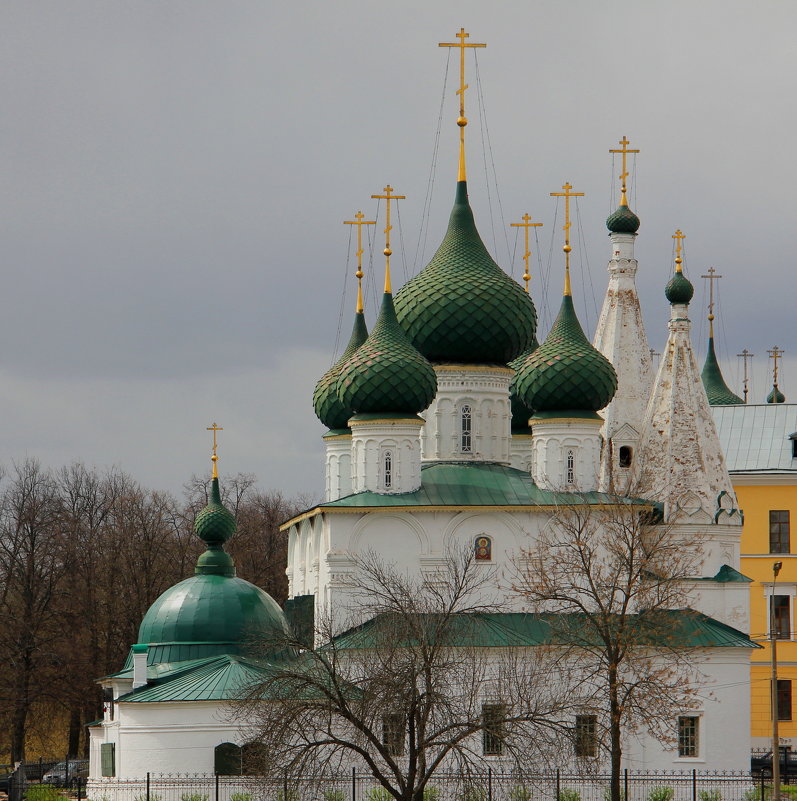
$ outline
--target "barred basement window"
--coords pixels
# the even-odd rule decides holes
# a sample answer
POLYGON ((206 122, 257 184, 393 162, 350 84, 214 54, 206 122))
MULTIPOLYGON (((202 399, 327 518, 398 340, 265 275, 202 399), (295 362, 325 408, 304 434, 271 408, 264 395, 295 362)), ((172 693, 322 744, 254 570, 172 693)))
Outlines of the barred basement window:
POLYGON ((769 533, 770 553, 790 553, 790 514, 788 510, 769 510, 769 533))
POLYGON ((392 451, 385 451, 383 457, 383 485, 385 489, 390 489, 392 486, 392 451))
POLYGON ((699 742, 698 738, 699 724, 699 717, 695 716, 680 716, 678 719, 678 751, 679 757, 697 757, 699 754, 699 742))
POLYGON ((575 455, 573 449, 567 451, 566 483, 569 485, 575 484, 575 455))
POLYGON ((470 453, 472 450, 472 407, 468 404, 464 404, 461 410, 461 451, 464 453, 470 453))
POLYGON ((504 741, 504 728, 505 706, 502 704, 484 704, 482 708, 483 746, 483 754, 499 756, 503 754, 504 741))
POLYGON ((382 722, 383 732, 382 740, 389 753, 394 756, 400 756, 404 754, 405 736, 406 721, 404 715, 400 713, 390 713, 383 716, 382 722))
POLYGON ((595 757, 597 754, 597 719, 596 715, 587 714, 585 715, 576 715, 575 722, 575 755, 578 757, 595 757))

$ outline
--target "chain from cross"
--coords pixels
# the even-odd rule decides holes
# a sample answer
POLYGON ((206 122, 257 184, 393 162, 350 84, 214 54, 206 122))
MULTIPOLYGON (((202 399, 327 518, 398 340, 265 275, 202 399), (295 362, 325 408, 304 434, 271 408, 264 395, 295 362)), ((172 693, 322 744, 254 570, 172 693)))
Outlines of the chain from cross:
POLYGON ((406 196, 394 195, 392 187, 388 184, 383 190, 385 195, 372 195, 371 199, 382 199, 386 200, 386 226, 384 230, 386 241, 385 247, 383 252, 386 258, 385 285, 385 292, 391 292, 390 269, 390 257, 392 254, 390 247, 390 232, 392 228, 390 221, 391 204, 391 200, 406 199, 406 196))
POLYGON ((511 223, 509 227, 520 227, 524 228, 525 240, 525 250, 524 255, 525 271, 523 278, 525 285, 525 291, 529 293, 529 282, 531 278, 529 267, 529 258, 531 254, 529 248, 529 227, 542 227, 543 223, 538 222, 534 223, 529 222, 532 218, 526 213, 521 219, 521 223, 511 223))
POLYGON ((460 87, 457 93, 460 97, 460 118, 457 123, 462 127, 467 124, 464 114, 464 104, 465 90, 469 88, 465 81, 465 49, 469 47, 472 48, 482 48, 487 46, 486 43, 466 43, 464 40, 470 36, 463 27, 455 36, 461 41, 454 43, 439 43, 438 47, 456 47, 460 48, 460 87))
POLYGON ((628 175, 627 168, 627 154, 637 154, 641 151, 637 149, 628 149, 627 146, 630 142, 625 135, 619 142, 623 149, 610 149, 609 152, 615 154, 622 154, 622 171, 620 176, 622 193, 626 193, 626 179, 628 175))
POLYGON ((700 277, 709 281, 709 290, 710 296, 708 308, 709 312, 708 318, 710 325, 710 336, 713 336, 714 306, 714 282, 724 277, 717 273, 715 268, 712 267, 707 269, 707 274, 701 275, 700 277))
POLYGON ((748 360, 752 360, 754 354, 750 353, 746 348, 736 356, 743 359, 743 386, 744 402, 747 403, 748 395, 748 385, 749 381, 748 376, 748 360))
POLYGON ((217 452, 217 432, 224 430, 223 428, 218 426, 216 422, 213 422, 211 426, 205 430, 213 431, 213 449, 211 459, 213 463, 213 478, 217 478, 218 476, 216 463, 218 459, 217 452))
POLYGON ((375 225, 377 221, 364 221, 365 215, 359 210, 354 216, 356 220, 350 221, 344 221, 344 224, 351 225, 357 225, 357 242, 358 248, 356 253, 357 261, 357 269, 356 276, 358 280, 357 312, 363 312, 362 287, 362 279, 364 274, 362 268, 362 256, 364 252, 362 245, 362 225, 375 225))
POLYGON ((682 251, 682 242, 686 237, 679 228, 671 237, 676 241, 676 254, 675 263, 677 272, 682 272, 682 262, 683 260, 681 255, 682 251))
POLYGON ((774 363, 773 372, 773 383, 776 388, 778 384, 778 359, 781 358, 785 351, 777 346, 773 346, 773 348, 767 351, 768 355, 772 358, 774 363))

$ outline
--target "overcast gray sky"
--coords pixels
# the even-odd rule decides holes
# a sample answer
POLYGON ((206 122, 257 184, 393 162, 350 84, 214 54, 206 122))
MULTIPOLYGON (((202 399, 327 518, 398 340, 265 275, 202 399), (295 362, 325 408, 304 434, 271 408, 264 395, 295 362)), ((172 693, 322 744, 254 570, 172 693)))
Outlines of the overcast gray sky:
MULTIPOLYGON (((254 472, 264 488, 318 494, 322 485, 321 426, 311 410, 312 386, 332 361, 344 284, 344 336, 348 335, 353 304, 353 255, 345 219, 378 211, 370 197, 388 183, 405 196, 393 242, 395 286, 426 263, 442 237, 456 181, 456 60, 436 43, 453 40, 461 25, 488 48, 477 52, 484 113, 480 114, 472 50, 468 57, 469 189, 481 234, 503 268, 520 277, 522 249, 508 225, 526 212, 542 223, 539 258, 549 277, 534 274, 533 291, 544 336, 558 305, 561 282, 561 214, 550 194, 568 180, 581 192, 574 238, 574 288, 583 322, 591 335, 605 288, 609 245, 603 220, 618 198, 609 150, 625 134, 638 149, 631 202, 642 221, 637 246, 640 291, 651 344, 662 348, 668 311, 662 292, 672 267, 672 231, 686 232, 686 270, 698 289, 692 307, 695 347, 702 364, 706 334, 703 272, 713 265, 722 275, 717 342, 728 382, 741 392, 736 354, 746 347, 755 355, 753 397, 761 401, 769 389, 767 349, 776 343, 787 351, 781 386, 790 400, 797 400, 793 242, 796 195, 797 4, 780 0, 639 0, 635 3, 588 0, 517 2, 339 0, 333 3, 6 0, 0 7, 0 235, 4 291, 0 297, 2 461, 34 455, 53 467, 77 458, 100 467, 117 464, 148 486, 177 492, 191 474, 209 470, 209 423, 222 424, 220 470, 254 472), (425 247, 416 257, 447 64, 449 72, 425 247)), ((369 322, 375 309, 369 285, 369 322)))

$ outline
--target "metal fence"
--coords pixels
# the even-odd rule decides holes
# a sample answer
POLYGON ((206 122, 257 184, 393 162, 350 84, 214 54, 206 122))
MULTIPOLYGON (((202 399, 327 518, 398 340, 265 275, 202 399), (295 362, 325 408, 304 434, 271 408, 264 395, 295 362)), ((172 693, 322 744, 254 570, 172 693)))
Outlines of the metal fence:
MULTIPOLYGON (((336 776, 270 779, 248 776, 178 775, 174 776, 151 774, 143 779, 92 779, 85 790, 89 801, 392 801, 391 796, 370 775, 354 772, 336 776)), ((489 771, 469 776, 438 774, 424 791, 424 801, 609 801, 609 775, 604 773, 587 775, 560 771, 522 775, 489 771)), ((769 782, 748 772, 718 773, 693 770, 681 772, 651 772, 625 771, 622 776, 622 801, 768 801, 770 790, 769 782)), ((787 789, 783 794, 784 801, 797 801, 797 791, 793 796, 787 789)))

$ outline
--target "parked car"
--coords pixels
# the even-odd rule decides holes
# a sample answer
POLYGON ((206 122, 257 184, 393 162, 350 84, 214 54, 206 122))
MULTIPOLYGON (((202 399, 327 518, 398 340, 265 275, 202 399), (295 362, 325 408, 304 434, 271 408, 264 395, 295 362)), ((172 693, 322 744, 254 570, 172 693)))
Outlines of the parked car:
MULTIPOLYGON (((751 763, 750 768, 752 774, 768 778, 772 776, 772 750, 764 753, 751 755, 751 763)), ((797 777, 797 752, 793 752, 788 749, 781 749, 780 754, 780 767, 781 777, 788 776, 793 777, 797 777)))
POLYGON ((67 786, 71 787, 76 786, 79 780, 85 780, 88 776, 88 760, 71 760, 59 762, 44 774, 41 782, 61 787, 67 786))

